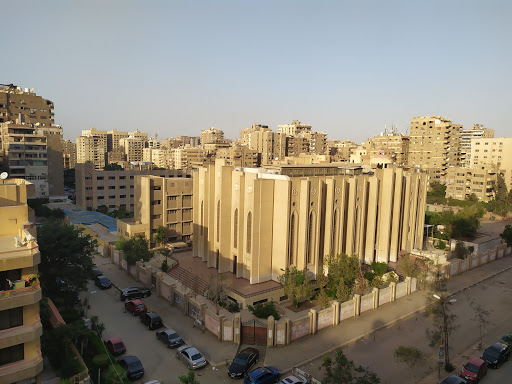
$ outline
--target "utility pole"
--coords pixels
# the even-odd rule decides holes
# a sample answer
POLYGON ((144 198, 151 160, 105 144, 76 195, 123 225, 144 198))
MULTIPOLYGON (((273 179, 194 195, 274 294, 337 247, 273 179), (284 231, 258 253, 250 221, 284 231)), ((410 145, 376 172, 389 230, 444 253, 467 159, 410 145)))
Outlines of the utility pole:
POLYGON ((442 333, 441 346, 445 345, 444 346, 444 365, 445 367, 450 364, 449 353, 449 338, 448 321, 447 304, 456 302, 456 299, 448 299, 447 297, 434 294, 433 297, 439 301, 441 306, 443 321, 442 333))

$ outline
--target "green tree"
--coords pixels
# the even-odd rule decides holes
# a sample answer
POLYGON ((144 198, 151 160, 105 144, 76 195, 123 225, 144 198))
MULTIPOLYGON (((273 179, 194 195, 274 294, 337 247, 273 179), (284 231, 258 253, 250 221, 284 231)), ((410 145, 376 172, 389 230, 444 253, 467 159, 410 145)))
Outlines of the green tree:
POLYGON ((500 175, 497 176, 496 188, 496 192, 495 199, 498 201, 504 201, 508 200, 508 191, 506 183, 504 178, 500 175))
POLYGON ((399 260, 397 268, 401 273, 407 277, 417 277, 419 274, 419 267, 414 259, 407 255, 403 257, 399 260))
POLYGON ((181 375, 180 374, 179 379, 182 384, 200 384, 200 382, 199 381, 195 379, 195 374, 193 370, 189 370, 187 374, 185 375, 181 375))
POLYGON ((453 253, 457 259, 466 259, 470 253, 469 250, 469 248, 464 245, 464 242, 457 240, 453 253))
POLYGON ((329 356, 324 356, 322 365, 319 369, 324 371, 324 377, 321 381, 322 384, 376 384, 380 383, 380 380, 375 373, 364 367, 355 365, 353 361, 348 359, 344 354, 341 348, 337 350, 333 359, 329 356))
POLYGON ((279 282, 282 286, 284 290, 285 295, 292 300, 296 307, 300 305, 302 301, 310 299, 313 293, 313 287, 310 279, 306 270, 299 270, 295 267, 291 268, 287 268, 282 275, 278 277, 279 282))
POLYGON ((503 232, 500 235, 500 236, 505 243, 506 243, 508 247, 512 246, 512 226, 510 225, 506 225, 503 232))
POLYGON ((133 216, 133 212, 128 212, 126 208, 126 205, 121 205, 115 209, 111 214, 111 216, 116 218, 119 219, 132 218, 133 216))
POLYGON ((419 366, 423 366, 428 359, 428 354, 413 346, 398 346, 394 351, 394 357, 396 362, 405 364, 411 372, 413 383, 416 383, 415 369, 419 366))
POLYGON ((328 269, 328 275, 329 281, 326 286, 328 295, 341 301, 347 301, 351 296, 356 279, 360 271, 359 259, 355 256, 349 256, 343 253, 335 255, 331 254, 326 258, 325 263, 328 269))
POLYGON ((477 216, 473 215, 468 217, 464 217, 458 214, 452 223, 452 237, 456 238, 461 237, 466 237, 473 238, 480 226, 479 220, 477 216))
POLYGON ((153 238, 154 242, 158 244, 162 247, 164 247, 166 242, 167 242, 168 237, 167 236, 165 227, 164 227, 161 225, 159 225, 157 229, 155 235, 154 233, 153 238))
POLYGON ((106 215, 110 214, 109 213, 109 208, 105 205, 100 205, 96 210, 96 211, 106 215))
POLYGON ((65 281, 69 290, 75 292, 80 292, 86 290, 89 278, 92 274, 93 264, 93 260, 92 256, 96 249, 96 242, 90 235, 84 234, 82 230, 70 225, 50 219, 38 228, 38 243, 41 256, 41 262, 39 266, 40 279, 43 289, 50 293, 58 293, 61 287, 57 283, 57 276, 65 281))
POLYGON ((110 171, 123 170, 123 167, 120 165, 115 163, 111 163, 111 164, 106 165, 103 170, 106 171, 110 171))
POLYGON ((150 250, 148 241, 144 235, 138 235, 130 238, 126 238, 120 235, 120 240, 116 244, 116 249, 122 251, 126 260, 129 265, 134 265, 138 261, 142 261, 147 262, 152 258, 153 254, 150 250))
POLYGON ((430 183, 430 189, 427 193, 427 203, 432 204, 446 204, 446 200, 445 196, 446 192, 446 186, 438 182, 434 182, 430 183))

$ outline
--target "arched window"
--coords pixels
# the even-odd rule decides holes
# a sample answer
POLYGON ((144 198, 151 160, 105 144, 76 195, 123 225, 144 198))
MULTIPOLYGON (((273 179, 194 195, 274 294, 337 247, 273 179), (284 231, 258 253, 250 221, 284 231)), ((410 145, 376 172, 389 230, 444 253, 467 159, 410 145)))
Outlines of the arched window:
POLYGON ((250 211, 247 216, 247 226, 246 245, 246 252, 249 253, 251 252, 251 243, 252 237, 251 239, 252 229, 252 214, 250 211))
POLYGON ((312 211, 309 216, 308 237, 308 248, 306 258, 306 265, 311 264, 312 258, 313 255, 314 257, 315 241, 315 220, 316 218, 314 212, 312 211))
POLYGON ((334 210, 333 221, 331 236, 331 250, 335 255, 337 251, 336 247, 336 243, 338 227, 338 210, 337 208, 334 210))
POLYGON ((296 236, 296 216, 294 212, 291 217, 290 224, 290 231, 289 244, 288 261, 288 265, 293 265, 294 263, 295 248, 296 236))
POLYGON ((219 199, 217 206, 217 223, 216 234, 217 242, 221 241, 220 240, 220 212, 221 214, 220 205, 220 201, 219 199))
POLYGON ((238 227, 238 209, 235 209, 234 215, 233 226, 234 224, 234 229, 233 233, 234 233, 233 243, 233 247, 236 248, 237 248, 238 227))
POLYGON ((203 207, 204 203, 205 202, 201 201, 200 218, 200 234, 203 235, 203 229, 204 225, 203 218, 204 213, 203 212, 203 207))

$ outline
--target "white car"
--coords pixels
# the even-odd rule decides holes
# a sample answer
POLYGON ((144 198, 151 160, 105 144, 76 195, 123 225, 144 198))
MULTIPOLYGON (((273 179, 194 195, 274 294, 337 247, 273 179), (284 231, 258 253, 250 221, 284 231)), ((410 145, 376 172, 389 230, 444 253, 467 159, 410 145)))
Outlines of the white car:
POLYGON ((278 384, 306 384, 308 383, 308 379, 303 376, 298 374, 296 374, 288 376, 280 381, 279 382, 278 384))
POLYGON ((184 345, 179 347, 175 355, 187 365, 189 369, 197 369, 202 367, 206 365, 207 363, 206 359, 204 358, 196 348, 188 345, 184 345))

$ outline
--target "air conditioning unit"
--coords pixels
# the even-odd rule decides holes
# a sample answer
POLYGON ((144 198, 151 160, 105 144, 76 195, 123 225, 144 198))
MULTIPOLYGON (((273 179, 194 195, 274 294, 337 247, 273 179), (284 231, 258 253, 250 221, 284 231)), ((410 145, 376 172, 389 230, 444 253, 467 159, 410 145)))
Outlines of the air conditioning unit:
POLYGON ((22 245, 22 244, 20 236, 14 236, 15 243, 15 247, 21 247, 22 245))

